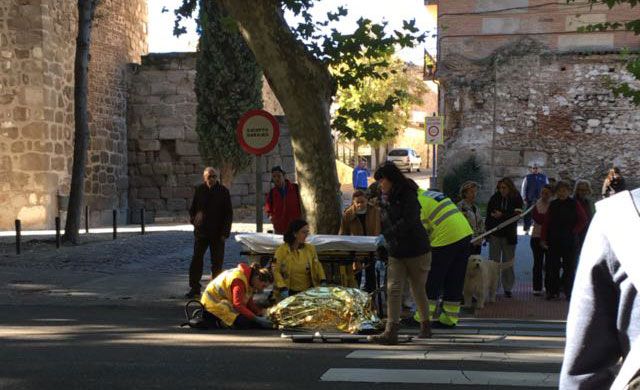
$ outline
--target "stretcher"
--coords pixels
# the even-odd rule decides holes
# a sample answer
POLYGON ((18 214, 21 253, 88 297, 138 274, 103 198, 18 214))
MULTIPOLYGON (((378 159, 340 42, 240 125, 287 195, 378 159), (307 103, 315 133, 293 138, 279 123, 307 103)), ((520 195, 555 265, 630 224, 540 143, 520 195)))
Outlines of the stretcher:
MULTIPOLYGON (((328 267, 330 277, 329 284, 339 285, 341 283, 335 277, 340 275, 336 271, 336 266, 344 265, 350 267, 353 262, 361 262, 366 267, 375 268, 375 263, 377 250, 376 237, 358 236, 324 235, 312 235, 307 238, 307 243, 315 246, 319 261, 328 267)), ((260 261, 264 266, 272 260, 277 248, 284 243, 282 235, 263 233, 245 233, 234 236, 236 240, 244 247, 240 255, 248 256, 260 261)), ((375 286, 368 292, 374 295, 377 306, 378 315, 383 316, 383 301, 380 276, 375 272, 375 286)))

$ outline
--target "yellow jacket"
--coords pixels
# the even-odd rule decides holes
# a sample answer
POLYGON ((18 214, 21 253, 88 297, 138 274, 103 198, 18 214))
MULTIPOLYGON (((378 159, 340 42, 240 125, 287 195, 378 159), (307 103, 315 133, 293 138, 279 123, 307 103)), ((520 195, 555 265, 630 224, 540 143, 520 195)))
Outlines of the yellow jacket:
POLYGON ((252 299, 253 290, 250 286, 244 271, 238 267, 223 272, 208 284, 201 298, 201 303, 207 311, 213 314, 219 318, 228 326, 232 326, 239 313, 233 308, 233 299, 231 289, 231 285, 235 280, 239 280, 243 282, 245 286, 245 305, 252 299))
POLYGON ((431 191, 419 190, 418 197, 421 207, 421 220, 425 227, 429 235, 431 247, 440 247, 452 244, 474 233, 466 218, 452 201, 443 194, 435 191, 431 191))
POLYGON ((275 253, 272 268, 276 288, 281 289, 285 288, 296 291, 303 291, 311 287, 319 286, 326 278, 324 270, 318 258, 316 250, 314 246, 310 244, 304 244, 304 246, 296 250, 291 250, 289 245, 286 243, 279 246, 275 253))

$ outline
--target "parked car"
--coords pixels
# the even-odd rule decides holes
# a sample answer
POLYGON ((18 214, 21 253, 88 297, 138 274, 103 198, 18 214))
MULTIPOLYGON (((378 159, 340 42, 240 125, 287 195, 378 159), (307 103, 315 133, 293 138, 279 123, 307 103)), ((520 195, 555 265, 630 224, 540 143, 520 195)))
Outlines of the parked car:
POLYGON ((420 171, 421 161, 421 157, 417 154, 415 150, 410 148, 397 148, 389 151, 386 158, 387 161, 392 161, 400 169, 407 169, 408 172, 412 172, 413 170, 420 171))

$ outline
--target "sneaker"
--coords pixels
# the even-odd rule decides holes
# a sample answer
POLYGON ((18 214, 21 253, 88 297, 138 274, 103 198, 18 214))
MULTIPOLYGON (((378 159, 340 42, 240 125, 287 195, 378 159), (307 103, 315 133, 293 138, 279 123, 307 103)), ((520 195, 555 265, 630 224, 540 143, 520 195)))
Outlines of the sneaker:
POLYGON ((197 290, 191 289, 191 290, 183 296, 187 299, 194 299, 200 296, 201 294, 199 290, 197 290))
POLYGON ((533 293, 534 296, 540 296, 542 295, 542 291, 540 290, 534 290, 533 293))
POLYGON ((505 297, 508 298, 512 298, 512 294, 511 291, 505 291, 504 294, 505 297))

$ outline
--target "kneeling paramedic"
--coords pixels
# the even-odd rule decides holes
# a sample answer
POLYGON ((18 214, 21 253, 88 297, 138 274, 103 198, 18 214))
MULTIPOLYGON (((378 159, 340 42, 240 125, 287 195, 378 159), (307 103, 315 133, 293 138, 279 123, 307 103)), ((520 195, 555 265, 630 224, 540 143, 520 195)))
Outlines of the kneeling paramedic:
MULTIPOLYGON (((432 262, 426 285, 427 296, 429 300, 429 311, 431 319, 436 321, 435 314, 439 300, 442 296, 442 311, 434 326, 447 327, 453 327, 458 324, 464 281, 469 253, 469 246, 473 231, 466 218, 452 201, 442 193, 430 190, 419 190, 418 199, 421 205, 421 220, 430 236, 432 262)), ((420 322, 419 315, 416 311, 415 319, 420 322)))
POLYGON ((253 293, 262 291, 269 285, 273 283, 273 277, 270 271, 256 263, 249 265, 241 262, 238 267, 224 271, 209 283, 200 301, 205 309, 203 316, 205 322, 213 327, 228 327, 236 329, 265 328, 272 328, 273 324, 268 318, 263 317, 264 309, 258 307, 253 300, 253 293))

